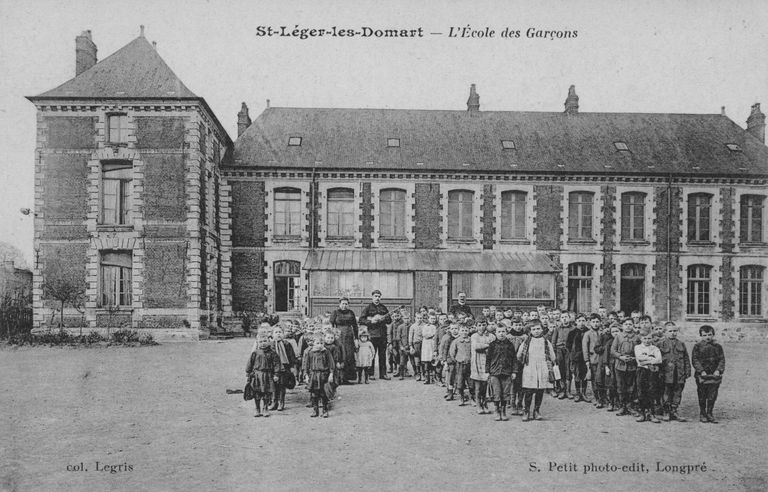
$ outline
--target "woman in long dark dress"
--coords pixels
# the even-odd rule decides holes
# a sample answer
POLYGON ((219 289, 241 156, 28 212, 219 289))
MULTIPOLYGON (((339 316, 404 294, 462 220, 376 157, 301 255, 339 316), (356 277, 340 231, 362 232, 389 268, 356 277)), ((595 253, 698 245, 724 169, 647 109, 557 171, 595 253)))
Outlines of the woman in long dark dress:
POLYGON ((342 346, 342 358, 344 366, 342 374, 343 378, 342 384, 352 384, 356 377, 355 348, 355 341, 358 336, 358 326, 356 316, 352 310, 348 308, 349 302, 349 298, 341 297, 339 303, 339 307, 331 314, 330 321, 332 325, 340 330, 339 339, 342 346))

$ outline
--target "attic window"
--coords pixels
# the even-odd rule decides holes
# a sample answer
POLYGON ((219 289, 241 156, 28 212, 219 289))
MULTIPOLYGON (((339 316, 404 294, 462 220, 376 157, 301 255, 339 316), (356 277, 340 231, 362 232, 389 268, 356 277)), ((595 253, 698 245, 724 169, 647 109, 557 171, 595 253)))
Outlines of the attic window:
POLYGON ((626 143, 621 141, 616 141, 618 142, 614 142, 614 144, 615 148, 619 151, 624 151, 628 152, 630 150, 629 149, 626 143))
POLYGON ((302 137, 289 137, 288 144, 288 146, 301 146, 302 141, 302 137))
POLYGON ((726 146, 731 152, 742 152, 742 150, 740 146, 734 143, 727 143, 726 146))
POLYGON ((400 147, 400 139, 398 138, 388 138, 387 141, 387 147, 400 147))
POLYGON ((502 148, 504 150, 514 150, 516 149, 515 142, 512 140, 501 140, 502 148))

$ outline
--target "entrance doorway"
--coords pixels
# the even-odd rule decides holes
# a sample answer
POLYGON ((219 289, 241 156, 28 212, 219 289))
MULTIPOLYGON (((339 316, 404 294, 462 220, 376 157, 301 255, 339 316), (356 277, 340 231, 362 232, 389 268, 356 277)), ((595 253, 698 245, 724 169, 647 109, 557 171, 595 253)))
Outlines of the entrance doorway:
POLYGON ((645 273, 645 265, 641 264, 624 264, 621 268, 620 301, 620 307, 628 316, 634 309, 644 314, 645 273))
POLYGON ((279 261, 274 263, 274 308, 275 312, 287 312, 295 309, 298 296, 300 272, 300 261, 279 261))

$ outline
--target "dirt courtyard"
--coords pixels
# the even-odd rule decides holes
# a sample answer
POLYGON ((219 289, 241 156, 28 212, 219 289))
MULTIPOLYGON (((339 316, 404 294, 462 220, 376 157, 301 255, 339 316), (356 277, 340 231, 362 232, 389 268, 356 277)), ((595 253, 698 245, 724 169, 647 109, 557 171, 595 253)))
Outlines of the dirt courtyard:
POLYGON ((765 344, 726 344, 726 376, 716 409, 721 424, 699 424, 694 381, 686 385, 681 412, 690 423, 635 423, 631 417, 617 417, 590 404, 561 401, 545 396, 542 421, 523 423, 515 416, 508 422, 495 422, 492 415, 476 415, 473 408, 443 401, 443 388, 416 383, 413 378, 342 387, 328 419, 309 419, 308 394, 299 387, 288 395, 286 412, 273 412, 270 418, 253 419, 253 403, 224 391, 243 387, 245 365, 252 340, 182 343, 140 348, 0 348, 1 394, 0 489, 5 490, 410 490, 599 490, 767 490, 766 455, 765 344), (591 465, 604 471, 583 472, 591 465))

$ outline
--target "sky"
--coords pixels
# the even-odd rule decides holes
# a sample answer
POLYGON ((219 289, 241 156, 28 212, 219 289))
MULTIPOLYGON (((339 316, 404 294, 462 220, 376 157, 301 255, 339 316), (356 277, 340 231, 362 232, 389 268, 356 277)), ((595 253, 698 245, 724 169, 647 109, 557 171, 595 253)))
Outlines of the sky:
POLYGON ((38 95, 74 77, 76 35, 90 28, 100 61, 137 37, 143 23, 147 40, 156 41, 159 53, 190 90, 206 100, 234 140, 240 102, 246 102, 254 119, 270 100, 272 106, 465 110, 470 84, 476 83, 482 110, 527 111, 562 111, 569 85, 576 85, 581 112, 720 113, 722 105, 730 118, 744 128, 752 103, 761 102, 768 113, 768 8, 763 0, 721 1, 706 0, 560 1, 350 1, 166 0, 162 1, 0 0, 0 239, 19 247, 29 262, 33 256, 33 223, 18 210, 34 205, 35 108, 24 96, 38 95), (423 29, 422 38, 318 37, 259 36, 259 26, 296 28, 381 29, 423 29), (450 37, 451 28, 494 32, 494 37, 450 37), (570 38, 527 38, 527 30, 571 32, 570 38), (519 31, 519 37, 501 37, 504 30, 519 31))

